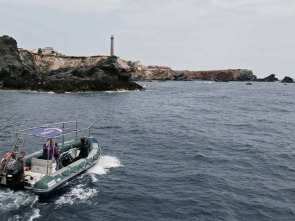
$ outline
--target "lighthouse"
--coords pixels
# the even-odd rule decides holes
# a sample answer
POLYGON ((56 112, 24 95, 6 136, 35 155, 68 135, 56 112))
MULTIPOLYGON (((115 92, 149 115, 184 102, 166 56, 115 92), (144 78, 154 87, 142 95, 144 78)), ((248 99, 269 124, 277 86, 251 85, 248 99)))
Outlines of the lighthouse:
POLYGON ((111 47, 110 56, 114 56, 114 38, 112 34, 111 39, 111 47))

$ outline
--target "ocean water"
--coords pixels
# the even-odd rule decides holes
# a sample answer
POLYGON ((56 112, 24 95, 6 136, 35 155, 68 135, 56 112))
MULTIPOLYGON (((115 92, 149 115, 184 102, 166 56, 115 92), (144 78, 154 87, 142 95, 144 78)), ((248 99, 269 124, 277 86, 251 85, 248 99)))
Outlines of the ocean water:
MULTIPOLYGON (((194 81, 190 82, 139 82, 146 87, 147 91, 96 92, 69 94, 40 93, 29 91, 10 91, 0 90, 0 152, 1 156, 12 147, 15 138, 14 131, 25 128, 60 121, 80 120, 93 122, 92 135, 98 139, 102 148, 102 157, 93 168, 75 178, 47 197, 40 197, 29 191, 14 192, 4 188, 0 188, 0 220, 173 220, 295 220, 295 95, 295 84, 267 83, 256 82, 251 85, 239 82, 224 83, 194 81)), ((27 153, 38 148, 28 141, 27 153)))

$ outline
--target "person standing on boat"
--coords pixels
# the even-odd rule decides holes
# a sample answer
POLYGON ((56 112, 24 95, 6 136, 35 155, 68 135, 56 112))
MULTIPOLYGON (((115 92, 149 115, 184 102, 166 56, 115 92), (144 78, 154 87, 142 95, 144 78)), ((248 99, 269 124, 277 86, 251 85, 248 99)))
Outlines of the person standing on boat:
POLYGON ((59 156, 60 154, 58 149, 58 145, 59 144, 55 143, 56 150, 54 152, 54 157, 56 161, 56 171, 60 170, 59 169, 59 156))
POLYGON ((29 171, 29 167, 26 166, 25 160, 24 156, 25 158, 25 152, 21 152, 21 153, 18 159, 18 163, 23 167, 24 171, 29 171))
POLYGON ((86 158, 88 156, 89 148, 87 144, 85 143, 85 139, 83 138, 81 138, 81 142, 82 144, 81 146, 79 155, 73 160, 76 161, 82 158, 86 158))
POLYGON ((51 138, 48 138, 46 144, 43 144, 43 152, 42 157, 39 157, 42 159, 51 160, 53 155, 53 153, 57 151, 57 148, 53 145, 52 140, 51 138))

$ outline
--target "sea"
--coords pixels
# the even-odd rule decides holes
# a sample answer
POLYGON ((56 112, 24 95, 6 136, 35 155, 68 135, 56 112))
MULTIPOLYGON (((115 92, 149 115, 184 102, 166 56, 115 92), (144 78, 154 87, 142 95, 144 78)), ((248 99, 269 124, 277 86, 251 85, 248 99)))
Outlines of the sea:
MULTIPOLYGON (((55 220, 224 220, 228 221, 233 220, 295 220, 295 84, 255 82, 248 86, 245 82, 226 82, 192 81, 184 82, 169 81, 165 82, 137 82, 145 87, 145 91, 90 92, 61 94, 30 91, 0 90, 0 156, 12 149, 15 139, 14 131, 61 121, 84 121, 93 123, 91 135, 99 140, 102 151, 102 156, 94 167, 65 184, 48 196, 38 196, 30 191, 12 191, 4 187, 0 187, 0 220, 55 220)), ((36 140, 34 145, 28 141, 25 145, 26 154, 40 149, 45 140, 36 140)))

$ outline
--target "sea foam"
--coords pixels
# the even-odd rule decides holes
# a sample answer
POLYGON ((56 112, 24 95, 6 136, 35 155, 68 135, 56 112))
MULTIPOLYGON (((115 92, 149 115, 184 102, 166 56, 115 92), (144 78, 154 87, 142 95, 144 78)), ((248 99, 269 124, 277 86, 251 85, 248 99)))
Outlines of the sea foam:
POLYGON ((94 166, 88 170, 88 173, 92 174, 103 175, 108 173, 110 168, 112 168, 123 167, 123 166, 119 160, 119 159, 113 156, 101 156, 101 157, 95 166, 94 166))

